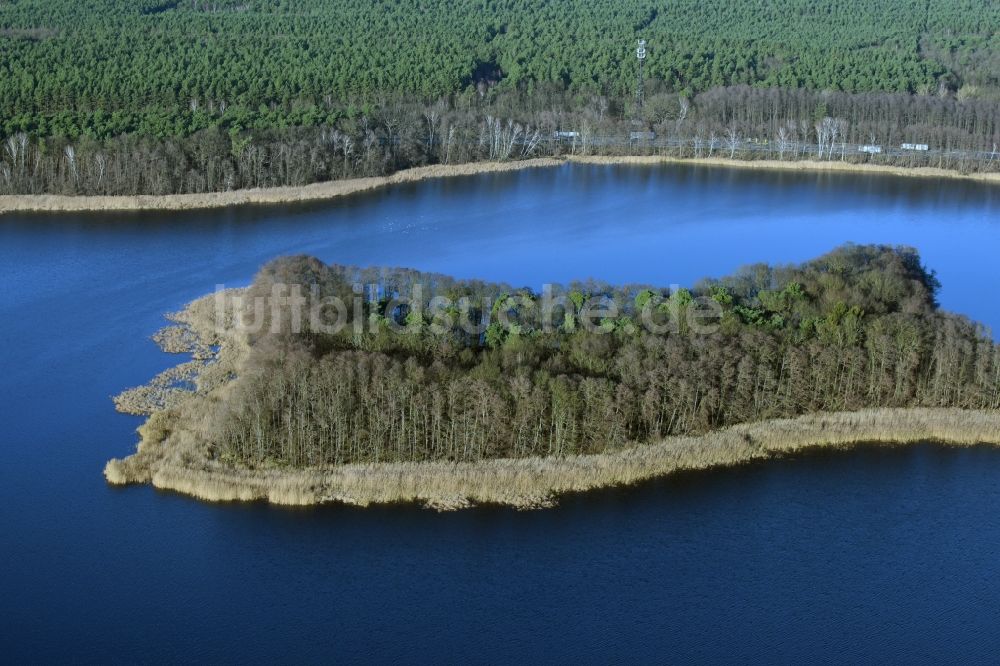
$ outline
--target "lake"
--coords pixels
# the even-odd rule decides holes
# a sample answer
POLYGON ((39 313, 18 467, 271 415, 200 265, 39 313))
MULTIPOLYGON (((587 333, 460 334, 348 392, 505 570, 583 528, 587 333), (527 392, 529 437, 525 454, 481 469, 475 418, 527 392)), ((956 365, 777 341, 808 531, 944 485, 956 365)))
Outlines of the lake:
POLYGON ((995 661, 999 648, 1000 451, 985 447, 863 447, 847 453, 817 453, 569 497, 553 510, 530 512, 486 508, 443 515, 413 507, 287 509, 258 504, 211 505, 148 487, 111 488, 100 475, 105 461, 132 452, 140 419, 114 413, 110 396, 178 362, 148 340, 168 312, 220 285, 244 286, 264 262, 283 253, 308 253, 334 263, 397 265, 532 286, 589 277, 616 282, 687 284, 752 263, 805 261, 847 241, 914 245, 943 282, 941 304, 999 329, 1000 188, 967 182, 850 174, 813 174, 680 166, 636 167, 570 166, 422 182, 324 203, 195 212, 0 216, 0 414, 3 418, 0 518, 5 543, 0 559, 0 651, 9 663, 196 660, 217 663, 367 661, 498 662, 518 659, 607 662, 624 653, 650 660, 713 662, 723 657, 775 661, 995 661))

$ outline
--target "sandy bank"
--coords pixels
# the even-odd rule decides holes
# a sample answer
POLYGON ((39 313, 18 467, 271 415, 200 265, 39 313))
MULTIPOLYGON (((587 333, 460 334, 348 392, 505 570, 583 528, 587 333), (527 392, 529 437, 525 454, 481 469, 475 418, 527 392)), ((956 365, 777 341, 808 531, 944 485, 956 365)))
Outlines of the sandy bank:
POLYGON ((262 500, 284 505, 306 505, 334 502, 365 505, 415 501, 437 509, 457 509, 480 503, 509 505, 521 508, 549 507, 560 494, 635 483, 683 470, 698 470, 770 458, 816 447, 844 447, 859 443, 903 443, 933 441, 956 445, 1000 444, 1000 413, 951 409, 883 409, 855 412, 820 414, 741 425, 701 436, 675 437, 606 454, 545 458, 504 459, 473 463, 418 463, 356 464, 328 468, 243 470, 198 456, 198 449, 173 440, 155 415, 140 431, 144 438, 137 454, 123 460, 110 460, 104 474, 112 484, 147 483, 209 501, 262 500))
POLYGON ((245 204, 276 204, 331 199, 400 183, 415 182, 433 178, 469 175, 561 165, 570 162, 589 164, 653 165, 670 163, 757 169, 774 169, 792 171, 816 171, 872 173, 931 178, 945 178, 1000 183, 1000 173, 964 175, 956 171, 926 167, 911 168, 821 161, 732 160, 724 158, 677 158, 657 156, 574 156, 565 158, 542 158, 505 162, 479 162, 454 165, 436 165, 407 169, 386 177, 372 177, 322 182, 303 186, 266 188, 195 194, 116 196, 0 195, 0 213, 23 212, 64 212, 210 209, 245 204))

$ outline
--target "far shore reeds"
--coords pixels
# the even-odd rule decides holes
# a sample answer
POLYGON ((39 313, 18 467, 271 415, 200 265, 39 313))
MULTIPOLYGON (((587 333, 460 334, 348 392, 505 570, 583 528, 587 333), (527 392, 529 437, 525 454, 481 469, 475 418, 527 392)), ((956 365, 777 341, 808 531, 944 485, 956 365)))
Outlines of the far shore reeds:
POLYGON ((725 158, 681 158, 655 156, 591 156, 545 157, 503 162, 477 162, 449 165, 435 165, 405 169, 391 175, 320 182, 307 185, 188 194, 112 196, 36 195, 0 195, 0 213, 25 212, 77 212, 211 209, 248 204, 278 204, 332 199, 401 183, 417 182, 429 179, 511 171, 534 168, 558 166, 566 163, 620 165, 684 164, 751 169, 865 173, 930 178, 962 179, 990 183, 1000 183, 1000 173, 965 174, 952 170, 929 167, 912 168, 831 161, 798 160, 794 161, 729 159, 725 158))

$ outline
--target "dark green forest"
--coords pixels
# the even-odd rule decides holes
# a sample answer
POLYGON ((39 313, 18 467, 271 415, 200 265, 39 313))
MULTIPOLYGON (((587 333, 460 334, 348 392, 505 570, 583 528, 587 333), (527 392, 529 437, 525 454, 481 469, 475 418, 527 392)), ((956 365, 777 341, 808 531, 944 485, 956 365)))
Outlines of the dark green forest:
POLYGON ((425 100, 475 91, 491 84, 531 91, 554 85, 576 92, 628 97, 635 83, 633 44, 640 35, 649 41, 648 75, 667 89, 692 95, 718 86, 746 85, 835 91, 994 94, 1000 81, 997 28, 1000 23, 1000 6, 988 0, 768 0, 652 2, 648 0, 505 0, 458 2, 451 0, 8 0, 0 4, 0 114, 4 135, 23 130, 41 135, 110 137, 132 132, 161 137, 185 135, 209 127, 258 128, 324 124, 361 111, 385 96, 401 93, 425 100))
POLYGON ((627 136, 628 128, 613 124, 636 119, 691 141, 700 122, 704 137, 723 133, 733 122, 743 138, 764 136, 773 142, 777 126, 795 122, 800 141, 813 140, 811 125, 826 115, 846 121, 851 141, 929 141, 942 150, 996 151, 1000 86, 1000 6, 989 0, 678 0, 667 3, 644 0, 457 1, 449 0, 5 0, 0 3, 0 138, 5 139, 0 191, 15 193, 135 194, 210 191, 269 185, 292 185, 348 175, 383 173, 418 164, 497 157, 479 149, 483 123, 498 118, 541 130, 590 127, 627 136), (647 105, 636 109, 636 38, 648 39, 647 105), (720 97, 731 106, 751 96, 750 89, 781 97, 762 119, 755 109, 720 110, 720 97), (930 127, 945 133, 928 137, 930 127))
POLYGON ((847 246, 799 266, 752 265, 727 278, 673 290, 641 285, 617 287, 589 281, 544 292, 397 269, 361 269, 326 265, 310 257, 283 258, 264 266, 247 293, 259 331, 253 337, 250 355, 221 400, 207 401, 209 413, 198 418, 217 457, 245 466, 341 464, 362 461, 480 460, 485 458, 597 453, 670 435, 705 432, 731 424, 817 412, 879 407, 931 406, 997 409, 1000 405, 1000 350, 988 333, 968 319, 938 310, 935 294, 940 284, 912 249, 881 246, 847 246), (327 329, 330 312, 296 332, 286 285, 301 285, 306 302, 325 303, 336 297, 349 304, 341 330, 327 329), (419 299, 405 298, 418 283, 423 289, 419 299), (448 297, 434 307, 433 296, 448 297), (257 312, 271 313, 266 324, 257 312))

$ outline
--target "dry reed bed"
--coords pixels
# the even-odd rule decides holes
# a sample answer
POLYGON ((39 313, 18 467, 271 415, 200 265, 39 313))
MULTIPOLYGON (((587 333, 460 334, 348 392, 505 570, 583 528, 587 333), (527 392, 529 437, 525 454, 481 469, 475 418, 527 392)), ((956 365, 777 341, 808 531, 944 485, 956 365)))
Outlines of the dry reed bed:
POLYGON ((173 324, 162 329, 152 336, 152 340, 165 352, 173 354, 189 354, 192 359, 162 371, 144 385, 125 390, 113 399, 117 410, 123 413, 138 415, 149 415, 176 407, 193 396, 192 386, 202 395, 228 382, 231 373, 236 372, 249 350, 248 340, 238 334, 233 322, 236 299, 244 293, 246 289, 229 289, 202 297, 191 302, 181 311, 165 315, 173 324), (217 303, 222 303, 221 312, 217 311, 217 303), (220 314, 225 320, 218 321, 220 314))
POLYGON ((266 204, 299 202, 330 199, 376 189, 395 184, 414 182, 437 178, 509 171, 563 164, 562 160, 554 158, 535 158, 520 161, 502 162, 481 162, 451 165, 435 165, 406 169, 387 176, 348 179, 320 182, 302 186, 290 186, 192 194, 117 196, 33 195, 0 195, 0 213, 36 211, 62 212, 106 211, 177 210, 220 208, 244 204, 266 204))
POLYGON ((1000 444, 1000 413, 951 409, 916 408, 821 414, 741 425, 699 436, 675 437, 606 454, 543 458, 505 459, 467 463, 426 462, 420 463, 355 464, 325 468, 256 470, 236 469, 198 455, 199 444, 176 433, 158 442, 163 425, 155 416, 141 430, 144 439, 136 456, 108 462, 104 475, 113 484, 150 482, 155 486, 211 501, 262 500, 284 505, 306 505, 337 501, 360 506, 414 501, 439 509, 455 509, 482 503, 509 505, 521 508, 549 506, 559 494, 635 483, 683 470, 696 470, 731 465, 788 454, 815 447, 843 447, 861 443, 902 443, 932 441, 957 445, 1000 444))
POLYGON ((587 164, 620 165, 639 165, 684 164, 733 168, 793 171, 865 173, 926 178, 942 178, 977 181, 987 183, 1000 184, 1000 173, 980 173, 964 174, 954 170, 932 167, 906 167, 872 164, 857 164, 839 161, 799 160, 784 161, 764 159, 732 159, 719 157, 701 158, 680 158, 664 156, 576 156, 568 158, 572 162, 587 164))
POLYGON ((30 195, 0 195, 0 212, 70 212, 103 211, 179 210, 219 208, 245 204, 265 204, 288 203, 330 199, 398 184, 437 178, 519 170, 530 168, 556 166, 569 162, 588 164, 652 165, 669 163, 796 171, 826 171, 868 173, 972 180, 990 183, 1000 183, 1000 174, 962 174, 957 171, 930 167, 901 167, 828 161, 803 160, 799 161, 751 160, 720 158, 677 158, 661 156, 571 156, 564 158, 547 157, 505 162, 478 162, 453 165, 435 165, 406 169, 389 176, 348 179, 304 185, 192 194, 118 196, 30 195))

